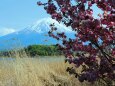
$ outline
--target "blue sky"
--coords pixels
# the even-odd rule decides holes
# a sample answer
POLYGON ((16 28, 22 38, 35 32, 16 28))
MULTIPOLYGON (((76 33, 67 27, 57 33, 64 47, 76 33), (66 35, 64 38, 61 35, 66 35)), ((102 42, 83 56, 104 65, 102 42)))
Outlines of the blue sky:
MULTIPOLYGON (((0 1, 0 36, 10 33, 10 32, 14 32, 16 30, 22 29, 26 27, 34 22, 35 22, 40 19, 45 18, 50 16, 47 14, 43 8, 44 7, 38 7, 36 3, 38 3, 36 2, 40 0, 1 0, 0 1)), ((102 11, 96 8, 98 7, 94 6, 93 7, 95 13, 97 13, 93 16, 97 16, 95 15, 100 12, 102 11)), ((46 0, 41 0, 43 2, 48 1, 46 0)))
MULTIPOLYGON (((2 29, 7 29, 7 30, 9 29, 10 31, 11 27, 13 29, 22 29, 36 21, 42 18, 47 17, 48 17, 48 13, 47 15, 45 11, 43 8, 44 7, 38 7, 36 3, 37 3, 38 0, 0 0, 0 32, 4 30, 2 29)), ((46 0, 41 0, 44 1, 48 1, 46 0)))

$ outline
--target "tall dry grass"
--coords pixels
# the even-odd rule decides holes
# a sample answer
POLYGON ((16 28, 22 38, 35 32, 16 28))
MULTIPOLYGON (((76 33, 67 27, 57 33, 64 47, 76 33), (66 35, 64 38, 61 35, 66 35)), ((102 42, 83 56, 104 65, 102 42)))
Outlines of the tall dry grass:
MULTIPOLYGON (((65 62, 57 62, 41 61, 37 58, 27 58, 28 57, 24 51, 24 54, 17 52, 15 52, 11 54, 11 57, 15 57, 15 59, 7 60, 5 59, 7 58, 2 58, 4 59, 0 60, 0 86, 99 86, 99 84, 97 84, 93 85, 85 82, 84 83, 80 83, 74 76, 70 76, 66 71, 66 68, 71 65, 67 64, 63 63, 65 62), (26 58, 22 58, 22 57, 26 57, 26 58)), ((102 86, 101 84, 100 86, 102 86)))
MULTIPOLYGON (((86 83, 82 83, 82 84, 75 78, 73 77, 75 76, 70 76, 66 71, 66 67, 70 65, 67 64, 65 66, 65 63, 61 62, 54 62, 56 63, 52 62, 51 63, 49 62, 40 62, 39 59, 31 58, 17 58, 14 60, 8 60, 10 61, 4 60, 0 61, 0 86, 90 86, 91 84, 86 83)), ((100 85, 95 85, 98 86, 100 85)))

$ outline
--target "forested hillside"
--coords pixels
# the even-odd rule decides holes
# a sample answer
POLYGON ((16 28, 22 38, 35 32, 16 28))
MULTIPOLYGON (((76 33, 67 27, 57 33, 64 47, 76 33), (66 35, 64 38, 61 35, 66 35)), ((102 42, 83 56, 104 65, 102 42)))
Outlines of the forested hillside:
POLYGON ((25 48, 25 51, 29 54, 31 55, 29 56, 37 56, 35 55, 44 56, 48 56, 61 55, 61 53, 58 49, 56 45, 30 45, 32 46, 27 46, 29 47, 25 48))

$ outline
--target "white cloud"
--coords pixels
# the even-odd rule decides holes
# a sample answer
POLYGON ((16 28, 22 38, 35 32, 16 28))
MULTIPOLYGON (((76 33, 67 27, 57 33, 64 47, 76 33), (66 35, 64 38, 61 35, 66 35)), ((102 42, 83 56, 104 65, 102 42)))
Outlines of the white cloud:
POLYGON ((2 36, 15 32, 16 30, 12 28, 0 28, 0 36, 2 36))

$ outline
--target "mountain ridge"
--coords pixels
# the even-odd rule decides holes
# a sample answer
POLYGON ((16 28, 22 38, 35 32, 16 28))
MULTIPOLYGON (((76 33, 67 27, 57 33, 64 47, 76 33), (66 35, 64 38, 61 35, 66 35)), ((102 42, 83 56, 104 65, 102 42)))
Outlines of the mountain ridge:
POLYGON ((51 29, 49 25, 52 23, 55 23, 55 25, 57 28, 57 32, 65 32, 68 36, 72 37, 70 36, 74 37, 71 35, 74 35, 72 30, 71 29, 67 27, 62 24, 58 23, 57 21, 50 18, 46 18, 42 19, 34 23, 35 24, 30 25, 27 27, 19 31, 12 33, 9 34, 4 36, 0 37, 0 50, 5 49, 10 49, 14 47, 13 45, 15 44, 18 48, 19 46, 18 47, 19 43, 18 45, 19 41, 21 45, 24 47, 35 44, 42 44, 47 45, 56 44, 58 42, 55 38, 54 40, 53 38, 48 36, 48 31, 51 29), (18 43, 17 42, 15 41, 18 41, 18 43), (11 45, 13 46, 10 46, 11 45))

